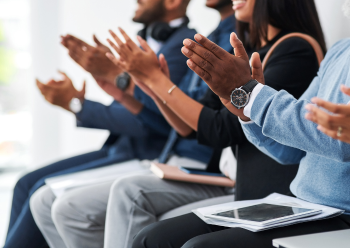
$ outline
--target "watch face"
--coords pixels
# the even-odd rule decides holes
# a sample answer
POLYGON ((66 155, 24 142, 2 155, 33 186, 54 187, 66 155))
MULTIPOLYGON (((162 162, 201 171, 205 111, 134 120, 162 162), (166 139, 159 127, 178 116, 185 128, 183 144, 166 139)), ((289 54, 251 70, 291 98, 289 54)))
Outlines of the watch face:
POLYGON ((130 77, 125 75, 121 75, 123 76, 118 77, 117 82, 117 87, 123 91, 125 91, 128 87, 130 83, 130 77))
POLYGON ((235 107, 239 109, 245 107, 247 105, 249 98, 248 94, 243 90, 241 89, 237 89, 233 91, 231 95, 231 102, 235 107))

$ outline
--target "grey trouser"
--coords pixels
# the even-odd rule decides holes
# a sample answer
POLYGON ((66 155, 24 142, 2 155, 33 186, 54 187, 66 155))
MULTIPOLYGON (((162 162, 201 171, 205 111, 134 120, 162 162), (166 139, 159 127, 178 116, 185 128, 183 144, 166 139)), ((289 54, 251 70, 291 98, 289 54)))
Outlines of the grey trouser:
POLYGON ((110 182, 69 190, 57 199, 50 188, 48 186, 44 186, 37 191, 30 199, 30 207, 35 221, 45 238, 51 248, 63 248, 67 247, 71 248, 76 247, 93 248, 103 247, 106 211, 108 201, 109 191, 113 181, 110 182))
POLYGON ((103 242, 105 248, 118 248, 131 247, 134 236, 143 228, 157 221, 157 217, 175 208, 194 202, 209 198, 226 195, 225 189, 221 187, 164 180, 160 179, 152 174, 146 175, 128 176, 118 179, 112 184, 108 183, 85 187, 69 191, 54 201, 51 190, 43 188, 32 197, 31 207, 35 220, 42 231, 51 248, 66 247, 72 248, 77 247, 103 247, 103 242))

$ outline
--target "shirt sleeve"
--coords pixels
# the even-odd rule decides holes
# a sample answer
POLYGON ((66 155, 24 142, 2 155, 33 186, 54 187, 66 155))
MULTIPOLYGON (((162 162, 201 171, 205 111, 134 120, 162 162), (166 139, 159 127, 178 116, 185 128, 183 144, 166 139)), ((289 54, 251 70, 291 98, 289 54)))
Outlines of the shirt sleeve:
POLYGON ((346 162, 350 161, 350 145, 331 138, 317 130, 317 125, 303 118, 306 114, 305 105, 308 104, 311 97, 316 96, 320 78, 316 77, 307 92, 298 100, 285 91, 277 91, 267 86, 262 89, 255 99, 251 112, 251 119, 257 124, 248 125, 244 125, 244 130, 247 136, 252 136, 251 139, 254 144, 267 150, 269 155, 282 161, 289 161, 288 152, 293 151, 292 155, 296 153, 301 154, 301 151, 312 153, 332 159, 339 162, 346 162), (294 151, 299 148, 300 152, 294 151), (293 147, 293 149, 285 147, 293 147))
POLYGON ((88 100, 84 100, 82 111, 76 114, 77 126, 81 127, 90 128, 109 130, 113 134, 117 135, 122 134, 128 135, 134 137, 141 137, 146 136, 149 130, 146 126, 125 108, 125 107, 114 101, 109 107, 100 103, 88 100))

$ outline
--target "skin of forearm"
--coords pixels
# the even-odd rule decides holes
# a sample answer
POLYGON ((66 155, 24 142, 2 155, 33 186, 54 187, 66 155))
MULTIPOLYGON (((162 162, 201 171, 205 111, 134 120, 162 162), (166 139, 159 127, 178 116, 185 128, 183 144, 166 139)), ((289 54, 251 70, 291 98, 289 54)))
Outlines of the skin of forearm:
POLYGON ((153 99, 155 102, 157 106, 167 121, 180 135, 184 137, 188 136, 192 131, 193 133, 193 129, 189 126, 180 118, 168 107, 158 98, 157 99, 153 99))
MULTIPOLYGON (((160 99, 161 101, 165 101, 167 106, 193 130, 197 131, 198 127, 198 122, 200 114, 203 108, 203 105, 192 99, 179 89, 175 88, 170 94, 168 92, 170 88, 174 86, 170 79, 165 76, 162 72, 158 73, 152 73, 152 77, 148 78, 144 81, 160 99)), ((186 132, 187 136, 189 133, 186 132)))
POLYGON ((125 94, 122 101, 119 102, 129 111, 133 114, 135 115, 139 114, 142 110, 143 108, 143 104, 138 101, 133 97, 129 95, 125 94))

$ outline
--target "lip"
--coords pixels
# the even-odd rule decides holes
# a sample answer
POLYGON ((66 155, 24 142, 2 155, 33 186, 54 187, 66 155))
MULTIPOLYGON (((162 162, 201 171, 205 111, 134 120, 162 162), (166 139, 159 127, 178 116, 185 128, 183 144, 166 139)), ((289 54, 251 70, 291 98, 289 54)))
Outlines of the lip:
POLYGON ((233 2, 232 0, 233 6, 233 10, 237 10, 243 8, 245 6, 246 2, 245 0, 234 0, 233 2))

